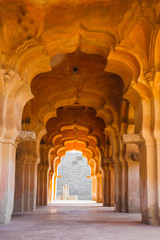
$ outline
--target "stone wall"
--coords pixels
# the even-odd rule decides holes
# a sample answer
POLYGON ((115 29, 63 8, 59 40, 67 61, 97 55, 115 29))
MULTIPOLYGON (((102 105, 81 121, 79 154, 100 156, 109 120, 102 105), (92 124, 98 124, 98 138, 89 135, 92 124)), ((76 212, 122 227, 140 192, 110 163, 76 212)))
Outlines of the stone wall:
POLYGON ((58 168, 58 172, 57 183, 57 196, 59 196, 63 194, 63 185, 69 185, 69 195, 77 195, 79 201, 80 200, 92 200, 92 194, 91 196, 92 186, 92 182, 90 178, 87 178, 87 176, 90 176, 91 172, 90 166, 88 165, 87 160, 86 158, 82 157, 82 153, 78 152, 67 152, 65 157, 62 158, 61 163, 58 168))

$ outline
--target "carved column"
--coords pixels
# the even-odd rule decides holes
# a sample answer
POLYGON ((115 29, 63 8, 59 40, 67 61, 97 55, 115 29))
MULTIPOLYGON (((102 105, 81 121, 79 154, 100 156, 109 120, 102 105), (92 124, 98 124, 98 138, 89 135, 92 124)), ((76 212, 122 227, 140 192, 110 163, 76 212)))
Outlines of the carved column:
POLYGON ((122 136, 122 140, 123 142, 126 146, 126 151, 125 158, 127 163, 128 171, 128 212, 140 212, 140 198, 139 194, 140 190, 139 187, 140 183, 139 172, 139 160, 138 162, 139 149, 138 147, 143 141, 139 134, 123 134, 122 136))
POLYGON ((96 190, 97 194, 96 195, 96 200, 98 204, 99 202, 99 177, 97 173, 96 180, 96 190))
POLYGON ((146 99, 142 101, 143 111, 142 133, 142 135, 144 139, 144 143, 141 144, 139 148, 140 150, 140 156, 139 154, 140 162, 140 196, 141 206, 142 220, 143 222, 148 224, 155 225, 159 224, 158 211, 159 211, 158 206, 157 176, 157 162, 156 147, 156 143, 155 139, 153 135, 153 127, 154 123, 153 112, 154 112, 153 105, 153 100, 146 99))
POLYGON ((120 144, 119 133, 116 127, 114 127, 111 125, 110 125, 105 128, 105 134, 109 136, 111 141, 112 151, 112 159, 114 163, 115 177, 115 211, 120 212, 122 211, 122 166, 120 160, 120 144))
POLYGON ((140 211, 140 189, 139 184, 140 186, 139 169, 139 162, 137 161, 129 160, 128 163, 128 212, 133 213, 139 213, 140 211))
POLYGON ((126 213, 127 211, 128 213, 128 167, 126 162, 125 161, 121 163, 122 169, 122 212, 126 213))
POLYGON ((46 145, 47 144, 40 144, 40 162, 38 166, 38 199, 38 205, 42 206, 46 206, 48 203, 48 192, 49 174, 49 163, 48 154, 49 150, 46 145))
POLYGON ((96 199, 97 203, 99 203, 101 202, 100 193, 100 186, 101 188, 100 183, 100 173, 98 173, 96 179, 97 179, 96 183, 97 181, 96 187, 97 185, 97 201, 96 199))
POLYGON ((0 223, 7 223, 10 221, 12 212, 13 211, 14 195, 15 175, 15 157, 16 147, 13 141, 4 141, 4 140, 0 142, 0 223))
POLYGON ((102 172, 102 176, 103 190, 103 206, 107 206, 107 185, 106 187, 107 183, 106 185, 107 181, 106 179, 107 177, 105 166, 102 172))
POLYGON ((39 197, 38 204, 40 206, 46 206, 48 203, 48 167, 42 166, 40 165, 38 169, 39 174, 38 183, 39 187, 38 185, 39 190, 38 193, 39 197))
POLYGON ((15 72, 10 70, 1 69, 0 72, 1 89, 0 90, 0 223, 7 223, 10 221, 13 210, 14 198, 15 174, 15 162, 16 146, 15 141, 18 134, 21 128, 21 123, 23 107, 28 100, 32 98, 32 94, 31 94, 29 85, 21 80, 19 75, 15 72))
MULTIPOLYGON (((121 140, 120 145, 120 160, 122 168, 122 212, 128 212, 128 168, 127 163, 125 157, 126 150, 126 146, 121 140)), ((127 132, 127 130, 128 124, 126 123, 121 123, 121 134, 123 134, 127 132)))
POLYGON ((53 179, 54 184, 53 191, 53 200, 56 200, 56 186, 57 188, 56 184, 57 180, 56 182, 57 176, 56 172, 55 174, 54 172, 53 179))
POLYGON ((113 164, 111 164, 109 165, 110 177, 110 206, 113 206, 111 207, 115 206, 115 172, 113 164))
POLYGON ((102 177, 102 173, 100 173, 99 180, 99 202, 102 203, 103 201, 103 188, 102 177))
POLYGON ((115 164, 114 162, 115 174, 115 211, 120 212, 122 211, 122 170, 121 163, 116 162, 115 164))
POLYGON ((19 142, 17 149, 16 156, 16 170, 15 193, 14 208, 14 212, 21 212, 32 211, 35 209, 36 205, 36 190, 37 184, 36 186, 37 176, 37 166, 36 145, 36 136, 34 132, 21 131, 19 136, 17 139, 19 142))
MULTIPOLYGON (((155 123, 154 134, 156 141, 157 160, 157 183, 158 201, 158 210, 159 220, 160 218, 160 68, 157 72, 155 76, 154 85, 154 100, 155 118, 155 123)), ((158 60, 159 62, 159 59, 158 60)), ((160 222, 159 223, 160 225, 160 222)))
POLYGON ((103 206, 111 206, 111 179, 110 175, 109 164, 112 163, 111 158, 103 158, 103 166, 104 164, 103 172, 103 176, 102 174, 103 178, 103 206))
POLYGON ((52 183, 53 179, 53 173, 51 170, 49 173, 49 179, 48 192, 48 202, 52 202, 53 200, 53 181, 52 183))
POLYGON ((92 176, 92 200, 95 201, 96 201, 97 197, 96 190, 96 176, 92 176))
MULTIPOLYGON (((16 145, 15 140, 18 133, 16 116, 16 112, 18 107, 15 99, 8 99, 8 97, 3 95, 0 95, 0 223, 7 223, 10 221, 12 212, 13 212, 14 196, 15 174, 15 163, 16 145)), ((21 108, 19 108, 20 112, 21 108)))

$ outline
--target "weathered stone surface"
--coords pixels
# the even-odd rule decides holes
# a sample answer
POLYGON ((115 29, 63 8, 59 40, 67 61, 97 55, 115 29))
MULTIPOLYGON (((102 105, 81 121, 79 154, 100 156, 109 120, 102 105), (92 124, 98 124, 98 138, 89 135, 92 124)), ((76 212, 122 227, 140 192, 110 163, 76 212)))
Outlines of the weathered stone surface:
POLYGON ((107 238, 111 240, 115 240, 117 237, 121 240, 126 240, 130 239, 143 240, 141 239, 150 240, 159 240, 159 227, 148 226, 144 224, 141 224, 141 218, 140 214, 136 214, 126 213, 121 214, 114 212, 114 208, 102 207, 101 208, 102 204, 98 204, 93 202, 86 202, 68 203, 60 204, 59 201, 53 203, 46 207, 39 207, 36 211, 31 214, 17 215, 13 216, 13 223, 5 226, 1 226, 0 237, 1 239, 6 240, 10 239, 14 235, 15 239, 28 238, 43 240, 46 238, 50 239, 50 236, 56 236, 56 238, 65 240, 69 239, 74 240, 78 238, 88 240, 92 239, 96 239, 101 240, 106 239, 106 228, 107 230, 107 238), (44 226, 44 219, 46 224, 44 226))
POLYGON ((143 140, 139 134, 123 134, 122 137, 122 142, 125 144, 130 143, 134 143, 141 144, 139 143, 143 142, 143 140))
POLYGON ((24 141, 36 141, 36 136, 35 132, 31 131, 20 131, 16 139, 17 142, 24 141))
POLYGON ((28 134, 26 134, 28 140, 24 139, 24 137, 18 145, 16 155, 16 166, 15 183, 15 187, 14 208, 14 212, 25 212, 32 211, 35 209, 36 205, 37 183, 37 167, 38 163, 37 162, 36 147, 35 140, 30 141, 30 136, 28 139, 28 134))
POLYGON ((0 223, 2 224, 10 222, 11 218, 11 215, 13 211, 14 199, 15 171, 15 149, 16 151, 15 145, 14 145, 11 143, 0 143, 1 154, 0 159, 1 159, 0 164, 1 162, 0 173, 0 223))
POLYGON ((138 186, 140 182, 140 203, 143 222, 150 224, 159 224, 160 212, 160 107, 160 48, 159 1, 148 0, 144 1, 88 0, 74 1, 50 0, 46 1, 24 0, 1 0, 0 11, 0 142, 0 204, 1 222, 8 222, 12 211, 13 200, 15 157, 15 140, 19 143, 16 155, 19 186, 16 182, 17 195, 22 194, 20 198, 15 199, 16 208, 21 210, 23 199, 26 207, 30 198, 35 200, 37 166, 39 162, 38 174, 40 185, 38 196, 42 204, 47 204, 48 191, 52 200, 55 196, 56 188, 57 170, 62 158, 68 150, 79 150, 87 160, 91 169, 92 195, 93 199, 106 204, 113 203, 113 194, 115 199, 116 211, 128 212, 139 207, 138 186), (44 150, 51 146, 53 150, 42 157, 39 145, 44 145, 44 150), (22 141, 25 146, 25 152, 21 146, 22 141))

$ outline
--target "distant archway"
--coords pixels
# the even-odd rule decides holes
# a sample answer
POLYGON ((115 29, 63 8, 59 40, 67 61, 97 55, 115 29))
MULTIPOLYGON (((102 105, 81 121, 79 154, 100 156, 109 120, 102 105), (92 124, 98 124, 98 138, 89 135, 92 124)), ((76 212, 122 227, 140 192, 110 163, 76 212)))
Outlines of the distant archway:
POLYGON ((56 200, 92 200, 92 184, 91 173, 91 169, 86 158, 82 156, 82 153, 78 151, 72 150, 74 151, 68 151, 64 157, 62 157, 61 162, 58 167, 57 172, 56 194, 56 200))

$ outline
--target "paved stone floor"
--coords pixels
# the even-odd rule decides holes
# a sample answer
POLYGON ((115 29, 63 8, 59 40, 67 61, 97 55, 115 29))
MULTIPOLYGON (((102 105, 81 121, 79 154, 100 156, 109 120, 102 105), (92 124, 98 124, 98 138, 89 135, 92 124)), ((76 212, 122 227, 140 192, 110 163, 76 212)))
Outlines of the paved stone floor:
POLYGON ((18 214, 14 215, 10 224, 4 225, 0 225, 0 240, 49 240, 53 239, 82 240, 90 240, 94 239, 97 240, 104 239, 102 240, 110 239, 110 240, 114 239, 119 240, 119 239, 126 240, 156 240, 160 239, 160 227, 153 227, 145 225, 141 223, 141 218, 140 214, 133 214, 115 213, 113 208, 101 207, 101 204, 79 202, 74 204, 72 203, 62 203, 57 202, 45 207, 41 207, 37 209, 34 213, 18 214))

